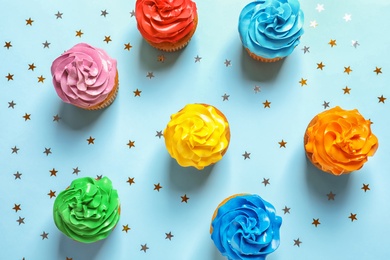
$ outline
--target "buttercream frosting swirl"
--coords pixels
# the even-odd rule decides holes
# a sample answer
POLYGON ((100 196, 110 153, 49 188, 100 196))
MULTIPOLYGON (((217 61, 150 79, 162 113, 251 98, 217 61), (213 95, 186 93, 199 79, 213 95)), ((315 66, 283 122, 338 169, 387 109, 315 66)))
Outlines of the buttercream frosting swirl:
POLYGON ((286 57, 292 53, 294 49, 300 42, 300 38, 303 33, 304 14, 300 8, 300 4, 298 0, 257 0, 246 5, 241 12, 239 18, 238 29, 243 46, 258 56, 269 59, 286 57))
POLYGON ((197 8, 195 3, 190 0, 137 0, 136 5, 136 14, 137 26, 142 36, 148 41, 154 43, 160 43, 165 42, 176 43, 191 32, 195 25, 193 22, 197 14, 197 8))
POLYGON ((337 175, 354 171, 362 168, 364 163, 368 160, 368 156, 373 156, 378 147, 378 139, 371 131, 371 121, 366 119, 359 113, 357 109, 349 110, 345 110, 337 106, 315 116, 307 128, 305 136, 305 149, 312 162, 323 170, 337 175))
POLYGON ((111 232, 119 220, 120 216, 120 205, 117 190, 113 189, 112 183, 110 179, 106 177, 98 180, 88 177, 75 179, 71 184, 70 187, 60 193, 56 198, 53 209, 53 213, 54 221, 59 230, 69 237, 79 242, 90 243, 106 238, 111 232))
POLYGON ((103 49, 93 47, 85 43, 79 43, 74 46, 54 60, 51 67, 51 73, 53 77, 53 82, 56 92, 63 101, 83 108, 89 108, 101 104, 106 99, 117 83, 117 61, 109 56, 103 49))
POLYGON ((280 227, 282 223, 282 218, 276 215, 275 207, 268 202, 262 199, 259 195, 253 194, 238 194, 230 197, 222 202, 218 207, 214 213, 211 225, 211 237, 219 251, 230 260, 247 260, 251 259, 264 260, 267 255, 275 251, 278 247, 280 243, 280 227))
POLYGON ((166 147, 170 155, 177 160, 178 164, 184 167, 192 166, 200 170, 209 165, 215 163, 220 160, 228 148, 230 137, 230 130, 228 122, 223 114, 213 106, 202 104, 188 104, 181 110, 175 114, 171 115, 171 119, 164 131, 164 135, 166 147))

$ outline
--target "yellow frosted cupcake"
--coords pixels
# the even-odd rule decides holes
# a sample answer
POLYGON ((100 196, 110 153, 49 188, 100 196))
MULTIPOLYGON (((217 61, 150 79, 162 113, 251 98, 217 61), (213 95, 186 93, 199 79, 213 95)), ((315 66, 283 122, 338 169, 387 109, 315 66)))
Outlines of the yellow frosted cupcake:
POLYGON ((172 115, 170 121, 167 125, 164 131, 164 135, 166 147, 172 158, 176 159, 179 165, 186 167, 192 166, 200 170, 221 160, 228 148, 230 140, 230 130, 228 121, 221 111, 211 105, 203 104, 188 104, 178 112, 172 115))
POLYGON ((373 156, 378 148, 378 139, 371 131, 371 121, 367 120, 359 113, 357 109, 351 110, 345 110, 337 106, 316 115, 307 126, 304 138, 304 146, 307 157, 314 165, 323 171, 336 175, 346 174, 358 170, 363 167, 364 163, 367 162, 369 156, 373 156))

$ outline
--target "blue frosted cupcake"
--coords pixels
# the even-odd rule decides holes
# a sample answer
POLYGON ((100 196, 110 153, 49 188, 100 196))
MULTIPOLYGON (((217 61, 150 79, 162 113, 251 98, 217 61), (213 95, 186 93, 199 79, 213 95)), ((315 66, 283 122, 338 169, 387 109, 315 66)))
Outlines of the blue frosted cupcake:
POLYGON ((230 260, 264 260, 267 255, 275 251, 278 247, 280 243, 280 227, 282 223, 282 218, 276 215, 275 208, 268 202, 264 200, 259 196, 254 194, 237 194, 227 198, 219 204, 213 215, 210 229, 211 237, 219 251, 230 260))
POLYGON ((250 3, 244 7, 239 16, 238 29, 243 46, 247 51, 251 57, 257 60, 265 62, 275 62, 291 54, 300 41, 300 38, 303 34, 303 30, 304 14, 300 8, 300 4, 298 0, 259 0, 250 3))

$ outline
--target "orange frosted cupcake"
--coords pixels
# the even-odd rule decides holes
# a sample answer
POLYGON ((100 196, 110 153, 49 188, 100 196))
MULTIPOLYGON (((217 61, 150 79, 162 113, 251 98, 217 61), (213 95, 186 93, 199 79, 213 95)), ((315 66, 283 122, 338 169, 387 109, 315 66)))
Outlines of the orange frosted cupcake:
POLYGON ((190 0, 136 0, 136 17, 138 29, 145 40, 152 46, 160 50, 170 52, 184 48, 191 39, 196 29, 198 21, 197 8, 195 3, 190 0))
POLYGON ((371 131, 371 121, 366 119, 359 113, 357 109, 351 110, 345 110, 337 106, 315 116, 311 121, 307 127, 304 138, 304 146, 307 157, 314 165, 323 171, 336 175, 346 174, 358 170, 363 167, 364 163, 367 162, 369 156, 373 156, 378 148, 378 139, 371 131))
POLYGON ((221 111, 211 105, 201 104, 188 104, 178 112, 172 115, 170 121, 164 131, 164 135, 166 147, 172 158, 176 159, 179 165, 186 167, 192 166, 200 170, 221 160, 228 148, 230 140, 230 130, 228 121, 221 111))

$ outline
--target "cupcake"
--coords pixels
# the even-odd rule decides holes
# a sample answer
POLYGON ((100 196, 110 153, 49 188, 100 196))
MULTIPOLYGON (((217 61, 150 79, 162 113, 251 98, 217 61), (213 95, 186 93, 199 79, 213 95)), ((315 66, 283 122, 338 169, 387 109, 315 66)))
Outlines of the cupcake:
POLYGON ((198 21, 197 8, 195 3, 190 0, 137 0, 135 13, 137 22, 138 29, 145 40, 152 46, 160 50, 170 52, 184 48, 188 43, 192 37, 196 29, 198 21))
POLYGON ((76 241, 86 243, 92 243, 105 238, 112 232, 119 220, 120 216, 120 205, 117 190, 113 189, 112 183, 110 179, 104 176, 100 181, 89 177, 75 179, 68 188, 60 193, 56 198, 53 208, 53 216, 55 224, 59 230, 69 237, 76 241))
POLYGON ((205 167, 220 161, 228 148, 230 140, 230 131, 229 124, 225 116, 216 108, 210 105, 202 104, 188 104, 178 112, 172 115, 170 121, 167 125, 164 131, 165 144, 168 151, 172 158, 176 159, 177 163, 183 167, 187 167, 191 166, 201 170, 205 167))
POLYGON ((267 255, 275 251, 278 247, 280 243, 280 227, 282 223, 282 218, 276 215, 275 207, 257 195, 253 194, 237 194, 227 198, 220 203, 213 214, 210 229, 211 238, 215 245, 222 255, 226 257, 230 260, 248 260, 252 259, 261 260, 265 260, 267 255))
POLYGON ((85 43, 79 43, 54 60, 51 67, 51 72, 55 89, 59 97, 65 102, 84 109, 91 110, 95 110, 104 108, 110 105, 115 99, 118 89, 118 80, 117 63, 115 59, 110 58, 106 52, 102 49, 93 47, 85 43))
POLYGON ((313 164, 321 170, 336 175, 346 174, 358 170, 363 167, 364 163, 367 162, 369 156, 373 156, 378 148, 378 139, 371 131, 371 121, 366 119, 359 113, 357 109, 351 110, 345 110, 337 106, 315 116, 307 126, 304 138, 304 146, 307 157, 313 164))
POLYGON ((295 47, 299 44, 303 31, 304 14, 300 8, 300 4, 298 0, 260 0, 249 3, 245 6, 241 12, 239 17, 238 28, 239 33, 243 46, 252 58, 259 61, 266 62, 274 62, 282 59, 292 53, 295 47))

